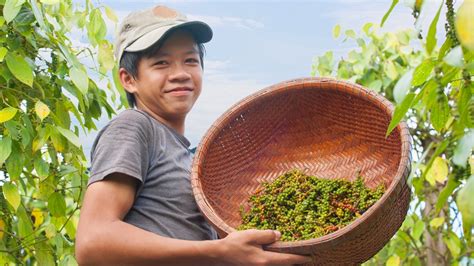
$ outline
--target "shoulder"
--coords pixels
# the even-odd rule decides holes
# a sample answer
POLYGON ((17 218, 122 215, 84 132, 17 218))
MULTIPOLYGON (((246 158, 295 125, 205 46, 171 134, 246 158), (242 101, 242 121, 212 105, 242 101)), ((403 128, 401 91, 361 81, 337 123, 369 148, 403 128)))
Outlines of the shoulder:
POLYGON ((149 116, 148 116, 142 111, 141 111, 134 109, 128 109, 123 111, 120 114, 112 120, 110 124, 132 124, 145 126, 150 127, 152 126, 152 122, 149 116))

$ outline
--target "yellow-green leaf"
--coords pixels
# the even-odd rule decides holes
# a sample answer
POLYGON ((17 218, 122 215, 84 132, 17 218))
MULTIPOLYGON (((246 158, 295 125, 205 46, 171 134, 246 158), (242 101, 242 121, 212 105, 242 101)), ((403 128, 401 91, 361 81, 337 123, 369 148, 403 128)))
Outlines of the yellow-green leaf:
POLYGON ((57 126, 56 129, 67 139, 74 145, 77 147, 79 147, 81 146, 79 138, 71 131, 67 129, 65 129, 61 127, 57 126))
POLYGON ((0 141, 0 167, 10 155, 12 150, 12 141, 10 136, 5 136, 7 137, 3 137, 0 141))
POLYGON ((110 7, 106 6, 105 7, 105 12, 108 18, 114 22, 117 22, 118 20, 118 19, 115 13, 110 7))
POLYGON ((12 53, 8 53, 6 57, 6 62, 9 69, 16 78, 23 83, 31 87, 32 87, 33 81, 34 80, 33 71, 30 66, 24 58, 18 55, 12 53))
POLYGON ((5 223, 4 220, 0 219, 0 240, 3 238, 4 234, 5 227, 5 223))
POLYGON ((45 232, 47 238, 50 239, 56 236, 56 230, 55 226, 51 223, 50 223, 46 225, 45 232))
POLYGON ((25 0, 6 0, 3 9, 3 14, 4 18, 7 23, 11 22, 18 14, 25 0))
POLYGON ((341 27, 338 23, 333 29, 333 36, 336 40, 338 38, 340 34, 341 27))
POLYGON ((99 46, 98 57, 99 62, 101 66, 105 68, 107 70, 111 70, 113 69, 115 65, 115 61, 114 56, 112 50, 112 46, 109 42, 104 40, 105 41, 100 42, 99 46))
POLYGON ((9 50, 4 47, 0 47, 0 62, 3 62, 4 58, 8 51, 9 50))
POLYGON ((5 182, 3 185, 2 190, 3 188, 3 194, 8 203, 15 209, 15 212, 17 210, 21 202, 21 198, 17 187, 16 185, 10 182, 5 182))
POLYGON ((7 107, 1 110, 0 111, 0 123, 2 123, 11 120, 16 114, 18 110, 18 109, 11 107, 7 107))
POLYGON ((474 195, 474 175, 473 176, 472 174, 466 183, 460 190, 458 194, 456 202, 460 212, 461 212, 463 219, 463 223, 466 222, 470 224, 470 225, 474 225, 474 200, 472 199, 472 195, 474 195))
POLYGON ((392 3, 389 9, 384 15, 380 24, 380 27, 384 27, 383 26, 386 20, 392 11, 399 1, 400 0, 392 0, 392 3))
POLYGON ((461 242, 458 236, 452 232, 449 232, 448 236, 445 236, 443 239, 451 253, 454 258, 457 258, 459 255, 461 251, 461 242))
POLYGON ((88 90, 89 84, 89 79, 86 72, 83 71, 83 70, 76 67, 72 67, 69 72, 70 77, 75 86, 80 90, 82 94, 86 94, 88 90))
POLYGON ((400 257, 396 255, 392 255, 386 262, 386 266, 399 266, 400 264, 400 257))
POLYGON ((460 6, 456 15, 455 27, 458 38, 462 45, 469 49, 474 51, 474 18, 473 20, 474 12, 474 0, 464 0, 462 5, 460 6))
POLYGON ((444 222, 445 218, 443 217, 439 217, 432 219, 430 222, 430 226, 436 229, 437 228, 441 226, 444 222))
POLYGON ((39 1, 43 4, 49 5, 53 5, 59 3, 59 0, 41 0, 39 1))
POLYGON ((435 182, 443 183, 446 179, 448 174, 448 166, 444 159, 440 157, 436 157, 432 165, 428 171, 426 175, 426 179, 431 185, 435 185, 435 182))
POLYGON ((42 120, 48 116, 50 112, 50 110, 48 106, 42 102, 41 101, 37 101, 35 105, 35 111, 39 118, 42 120))

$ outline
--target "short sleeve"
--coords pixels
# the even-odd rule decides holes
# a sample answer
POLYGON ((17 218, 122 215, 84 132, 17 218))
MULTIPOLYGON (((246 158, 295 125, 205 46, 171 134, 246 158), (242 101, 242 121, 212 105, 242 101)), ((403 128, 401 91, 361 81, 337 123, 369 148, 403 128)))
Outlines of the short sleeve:
POLYGON ((113 173, 122 173, 137 179, 143 184, 148 168, 151 154, 149 149, 150 143, 153 139, 153 133, 151 121, 143 114, 135 110, 130 109, 123 112, 109 123, 98 135, 93 145, 91 155, 91 175, 88 183, 89 185, 104 178, 113 173))

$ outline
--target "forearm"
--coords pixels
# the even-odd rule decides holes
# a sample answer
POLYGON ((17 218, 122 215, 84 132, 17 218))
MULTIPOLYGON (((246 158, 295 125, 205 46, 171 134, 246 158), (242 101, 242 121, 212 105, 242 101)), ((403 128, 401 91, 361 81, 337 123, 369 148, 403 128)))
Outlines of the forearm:
POLYGON ((118 220, 101 225, 87 226, 86 232, 82 231, 83 228, 79 228, 77 237, 76 248, 78 262, 82 265, 110 264, 150 265, 211 265, 216 264, 215 258, 218 257, 218 248, 217 241, 191 241, 174 239, 160 236, 118 220))

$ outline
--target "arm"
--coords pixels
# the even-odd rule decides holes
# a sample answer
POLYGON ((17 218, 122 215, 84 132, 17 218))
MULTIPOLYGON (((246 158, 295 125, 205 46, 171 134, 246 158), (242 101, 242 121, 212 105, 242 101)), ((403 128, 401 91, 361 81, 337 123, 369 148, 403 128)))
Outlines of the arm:
POLYGON ((277 235, 272 231, 249 230, 234 233, 221 240, 203 241, 191 241, 174 239, 160 236, 123 222, 124 217, 133 204, 137 184, 135 179, 125 175, 116 173, 112 174, 102 181, 91 184, 86 192, 78 226, 76 244, 76 258, 80 265, 112 264, 149 265, 255 265, 275 265, 303 263, 308 261, 308 257, 263 251, 260 245, 272 243, 277 240, 277 235))

